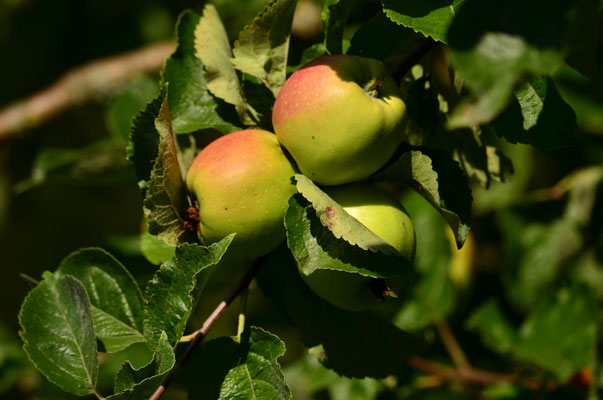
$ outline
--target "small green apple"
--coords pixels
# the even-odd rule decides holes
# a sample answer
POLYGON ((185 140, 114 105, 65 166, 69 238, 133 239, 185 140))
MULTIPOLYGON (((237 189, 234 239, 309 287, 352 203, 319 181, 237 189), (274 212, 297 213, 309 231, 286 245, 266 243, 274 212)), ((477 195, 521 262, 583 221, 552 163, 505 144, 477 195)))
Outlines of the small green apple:
POLYGON ((277 246, 285 237, 283 218, 288 205, 288 198, 297 192, 290 179, 295 173, 294 168, 283 152, 274 134, 263 130, 244 130, 225 135, 212 142, 198 154, 189 168, 186 178, 186 186, 198 199, 200 219, 199 237, 203 244, 210 244, 220 240, 231 233, 237 233, 229 251, 235 258, 250 259, 266 254, 277 246))
MULTIPOLYGON (((410 262, 414 261, 416 245, 415 231, 411 220, 401 203, 385 190, 366 184, 360 185, 331 187, 325 192, 351 215, 392 246, 405 258, 410 262)), ((325 300, 340 308, 352 311, 360 311, 373 308, 383 303, 381 292, 398 284, 395 280, 382 280, 370 278, 357 274, 325 269, 317 269, 309 275, 301 274, 303 279, 313 291, 325 300)))
POLYGON ((281 89, 275 102, 272 117, 274 129, 281 144, 291 153, 301 172, 314 181, 324 185, 336 185, 360 180, 374 173, 387 162, 401 142, 406 112, 406 107, 401 97, 400 89, 387 70, 384 64, 377 60, 355 56, 341 55, 332 55, 319 58, 307 64, 292 74, 281 89))

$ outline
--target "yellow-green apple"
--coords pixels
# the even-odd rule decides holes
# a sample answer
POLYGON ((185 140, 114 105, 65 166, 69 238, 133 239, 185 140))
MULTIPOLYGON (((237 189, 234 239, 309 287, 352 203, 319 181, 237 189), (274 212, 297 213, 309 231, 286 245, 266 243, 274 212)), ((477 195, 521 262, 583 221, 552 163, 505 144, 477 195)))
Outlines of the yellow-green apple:
POLYGON ((384 64, 377 60, 355 56, 341 55, 331 55, 319 58, 307 64, 292 74, 281 89, 274 104, 272 119, 275 132, 280 142, 294 158, 301 172, 314 181, 324 185, 337 185, 362 179, 375 172, 387 162, 401 142, 406 112, 406 108, 398 86, 388 72, 384 64))
POLYGON ((189 168, 186 178, 186 186, 198 199, 200 220, 199 237, 203 244, 211 244, 232 233, 237 233, 228 253, 239 259, 249 259, 258 257, 267 253, 276 247, 285 237, 283 218, 288 205, 288 198, 297 191, 290 178, 296 173, 291 163, 284 153, 273 133, 261 130, 244 130, 228 134, 212 142, 198 154, 189 168))
MULTIPOLYGON (((399 254, 410 262, 414 261, 416 245, 415 232, 411 219, 400 202, 390 194, 382 189, 366 184, 360 185, 331 187, 325 192, 351 215, 397 250, 399 254)), ((359 274, 325 269, 317 269, 309 275, 301 274, 303 279, 313 291, 325 300, 338 307, 353 311, 361 311, 375 307, 383 303, 383 291, 387 290, 390 286, 399 284, 395 278, 385 281, 366 277, 359 274)))

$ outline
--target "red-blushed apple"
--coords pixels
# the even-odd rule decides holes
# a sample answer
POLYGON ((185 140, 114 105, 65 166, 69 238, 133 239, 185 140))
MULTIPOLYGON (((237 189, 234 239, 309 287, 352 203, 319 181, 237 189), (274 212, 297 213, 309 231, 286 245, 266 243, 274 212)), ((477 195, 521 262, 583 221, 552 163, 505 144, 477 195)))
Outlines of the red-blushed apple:
MULTIPOLYGON (((358 185, 340 186, 326 189, 326 193, 351 215, 397 250, 399 254, 412 263, 414 259, 416 246, 415 232, 411 219, 400 202, 385 190, 366 184, 358 185)), ((314 292, 328 302, 340 308, 352 311, 362 311, 382 305, 384 297, 383 292, 390 288, 398 289, 401 282, 397 278, 384 280, 369 278, 359 274, 323 269, 317 269, 309 275, 301 274, 303 279, 314 292)))
POLYGON ((200 220, 199 237, 202 243, 211 244, 234 232, 237 232, 228 254, 239 259, 252 259, 270 252, 286 237, 283 221, 289 197, 297 192, 291 178, 295 173, 293 166, 283 152, 274 134, 263 130, 244 130, 225 135, 212 142, 199 153, 189 168, 186 178, 186 186, 198 199, 200 220))
POLYGON ((332 55, 319 58, 307 64, 292 74, 281 89, 275 102, 272 117, 274 129, 280 142, 294 158, 301 172, 314 181, 324 185, 336 185, 360 180, 374 173, 387 162, 401 142, 405 123, 406 107, 397 84, 391 77, 384 64, 374 59, 343 55, 332 55))

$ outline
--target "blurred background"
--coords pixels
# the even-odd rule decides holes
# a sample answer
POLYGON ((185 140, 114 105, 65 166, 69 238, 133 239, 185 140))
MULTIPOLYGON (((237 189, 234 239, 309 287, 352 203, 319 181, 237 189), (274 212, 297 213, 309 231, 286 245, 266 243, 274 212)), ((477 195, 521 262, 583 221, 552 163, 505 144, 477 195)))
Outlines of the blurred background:
MULTIPOLYGON (((0 396, 7 399, 68 398, 67 394, 55 389, 28 364, 18 337, 18 311, 24 297, 45 270, 54 270, 65 256, 82 247, 101 246, 117 257, 143 285, 157 268, 143 256, 140 237, 142 222, 141 198, 134 174, 124 156, 131 118, 158 93, 158 74, 163 58, 169 56, 178 14, 188 7, 200 12, 204 2, 187 0, 105 1, 81 0, 0 0, 0 54, 4 54, 0 67, 4 79, 0 96, 0 113, 14 103, 47 88, 72 69, 117 54, 140 51, 150 46, 159 51, 144 69, 127 64, 120 79, 89 74, 90 87, 74 85, 63 87, 69 106, 51 118, 30 119, 22 129, 0 130, 0 250, 2 270, 0 285, 0 396)), ((495 292, 505 293, 502 303, 519 320, 523 316, 513 304, 527 301, 522 292, 532 281, 506 288, 505 277, 528 264, 568 264, 579 270, 585 282, 603 292, 603 208, 601 203, 603 171, 603 80, 599 74, 587 79, 567 66, 554 78, 564 99, 576 110, 579 127, 576 146, 548 152, 527 146, 503 144, 506 154, 513 162, 516 172, 505 184, 495 184, 487 191, 475 186, 473 232, 462 254, 446 244, 440 255, 460 294, 454 301, 451 325, 466 318, 465 310, 495 292), (583 221, 577 227, 564 225, 567 216, 583 221)), ((288 346, 282 361, 296 398, 350 399, 348 390, 355 384, 370 398, 382 390, 382 383, 372 381, 345 383, 304 357, 299 339, 255 286, 250 293, 250 320, 280 336, 288 346)), ((321 41, 320 2, 300 1, 291 46, 291 63, 295 65, 303 48, 321 41)), ((441 218, 434 217, 429 205, 410 194, 401 193, 416 224, 420 250, 429 253, 434 241, 441 241, 445 231, 441 218)), ((265 0, 214 0, 231 38, 267 4, 265 0)), ((217 274, 209 286, 191 326, 198 326, 233 284, 229 276, 217 274)), ((212 336, 236 334, 236 310, 234 306, 212 332, 212 336)), ((350 36, 355 22, 363 20, 380 2, 369 2, 352 10, 350 36)), ((126 355, 115 355, 102 373, 109 394, 112 377, 126 355)), ((164 398, 185 398, 176 385, 164 398)), ((148 356, 144 349, 131 348, 142 363, 148 356)), ((471 349, 472 335, 461 332, 460 339, 471 349)), ((603 51, 599 46, 598 65, 603 65, 603 51)))

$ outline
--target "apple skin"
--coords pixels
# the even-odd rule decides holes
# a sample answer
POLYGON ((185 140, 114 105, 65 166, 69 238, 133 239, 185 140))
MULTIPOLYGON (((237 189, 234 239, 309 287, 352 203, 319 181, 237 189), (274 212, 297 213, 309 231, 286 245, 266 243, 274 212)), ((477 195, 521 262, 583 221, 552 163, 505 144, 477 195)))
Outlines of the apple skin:
POLYGON ((284 153, 273 133, 261 130, 250 129, 231 133, 221 137, 211 143, 198 154, 189 168, 186 178, 186 186, 196 197, 199 203, 200 222, 199 237, 202 243, 207 245, 218 241, 232 233, 237 233, 228 252, 235 259, 254 259, 271 251, 286 238, 283 220, 288 204, 288 199, 297 191, 290 178, 295 174, 294 167, 284 153))
POLYGON ((314 181, 324 185, 337 185, 360 180, 374 173, 387 162, 401 142, 406 118, 406 107, 397 84, 389 74, 384 64, 374 59, 344 55, 331 55, 318 58, 302 67, 291 75, 280 90, 275 102, 272 117, 274 129, 280 142, 294 158, 301 172, 314 181), (380 84, 373 96, 363 89, 374 78, 380 79, 380 84))
MULTIPOLYGON (((412 263, 415 257, 416 243, 415 231, 411 220, 401 203, 390 194, 382 189, 366 184, 349 186, 340 186, 327 189, 326 193, 349 213, 373 232, 390 244, 405 258, 412 263)), ((352 311, 362 311, 383 305, 384 300, 377 295, 371 287, 378 286, 378 280, 357 274, 333 270, 317 269, 309 275, 301 274, 302 278, 315 293, 328 302, 340 308, 352 311)), ((404 281, 394 278, 386 280, 387 287, 396 290, 403 286, 404 281)))

